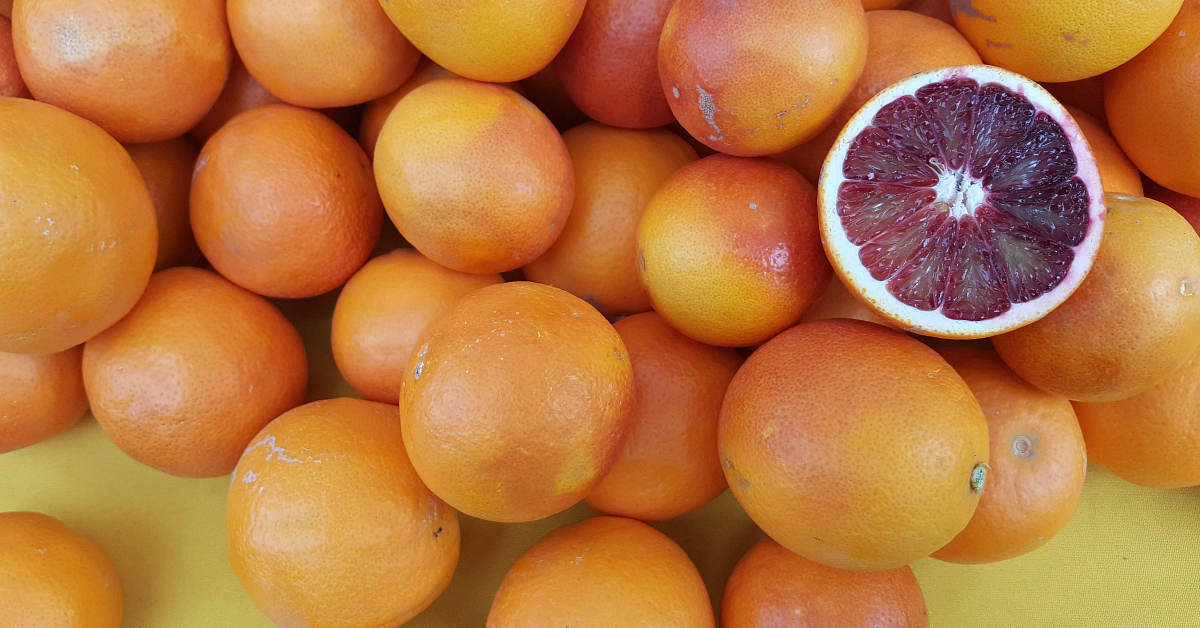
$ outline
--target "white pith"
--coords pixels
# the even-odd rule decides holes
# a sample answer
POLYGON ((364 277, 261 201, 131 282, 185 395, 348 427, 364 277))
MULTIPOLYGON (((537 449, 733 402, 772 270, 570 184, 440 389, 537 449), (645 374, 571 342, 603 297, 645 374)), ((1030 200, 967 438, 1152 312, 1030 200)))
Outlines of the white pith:
POLYGON ((946 206, 952 216, 957 219, 967 215, 973 216, 976 210, 986 198, 987 192, 981 181, 971 176, 965 172, 966 168, 956 171, 943 167, 935 161, 935 165, 939 173, 939 180, 935 188, 937 195, 935 203, 946 206))

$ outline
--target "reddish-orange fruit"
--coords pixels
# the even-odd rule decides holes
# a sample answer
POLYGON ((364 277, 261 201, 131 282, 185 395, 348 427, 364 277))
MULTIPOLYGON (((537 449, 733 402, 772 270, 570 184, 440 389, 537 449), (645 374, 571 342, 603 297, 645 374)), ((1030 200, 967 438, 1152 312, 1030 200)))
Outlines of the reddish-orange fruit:
POLYGON ((562 288, 589 302, 606 316, 621 316, 651 310, 650 298, 638 275, 636 234, 639 222, 651 197, 672 173, 697 158, 694 150, 677 136, 663 129, 639 130, 618 129, 589 121, 568 131, 563 136, 574 172, 575 200, 562 232, 547 251, 524 267, 527 279, 562 288))
POLYGON ((121 321, 85 344, 83 360, 84 381, 94 415, 106 433, 122 449, 138 461, 173 475, 188 477, 214 477, 229 473, 253 435, 273 418, 302 402, 308 380, 305 350, 296 329, 270 303, 211 272, 189 267, 178 267, 156 273, 136 307, 121 321))
POLYGON ((193 237, 189 217, 189 198, 193 171, 199 154, 199 148, 185 135, 171 140, 145 144, 132 144, 125 147, 142 176, 154 205, 158 232, 158 248, 155 271, 175 266, 196 264, 200 259, 200 252, 193 237))
POLYGON ((1109 193, 1106 197, 1108 216, 1104 237, 1091 272, 1072 297, 1040 321, 992 339, 1001 357, 1018 375, 1041 389, 1078 401, 1096 402, 1121 400, 1147 390, 1180 366, 1200 343, 1200 296, 1195 295, 1200 284, 1200 239, 1184 218, 1168 207, 1150 199, 1109 193))
POLYGON ((988 563, 1022 555, 1040 547, 1066 526, 1075 512, 1082 494, 1087 462, 1083 435, 1070 402, 1066 398, 1044 392, 1021 379, 1006 366, 993 350, 964 346, 938 348, 939 353, 967 383, 986 416, 990 443, 987 485, 975 513, 965 529, 949 543, 933 554, 934 558, 957 563, 988 563))
POLYGON ((815 197, 813 187, 791 168, 775 161, 714 155, 681 168, 666 181, 652 199, 643 216, 637 234, 639 271, 657 311, 683 333, 701 342, 722 346, 744 346, 761 343, 795 322, 825 287, 831 273, 820 243, 815 212, 815 197))
POLYGON ((1169 206, 1185 218, 1196 230, 1200 231, 1200 199, 1182 194, 1162 187, 1151 180, 1146 180, 1145 185, 1146 196, 1169 206))
POLYGON ((1097 166, 1104 191, 1140 196, 1144 193, 1140 173, 1124 153, 1116 141, 1100 122, 1082 110, 1068 105, 1066 108, 1079 127, 1090 147, 1097 166))
POLYGON ((802 324, 775 337, 751 354, 726 391, 719 427, 720 456, 732 492, 754 521, 777 542, 806 558, 841 569, 880 570, 904 566, 941 548, 964 528, 974 512, 987 476, 988 434, 984 415, 966 383, 931 349, 901 333, 862 321, 839 319, 802 324))
POLYGON ((716 150, 740 156, 773 155, 812 138, 830 122, 860 76, 866 59, 868 36, 860 0, 766 0, 749 6, 717 0, 676 0, 663 27, 657 55, 661 84, 673 114, 690 134, 716 150))
POLYGON ((274 105, 251 110, 230 121, 205 144, 196 167, 191 192, 191 221, 197 243, 215 269, 235 283, 260 294, 273 297, 295 298, 319 295, 340 286, 366 262, 380 235, 383 214, 369 159, 355 140, 323 114, 287 105, 274 105))
POLYGON ((5 453, 42 441, 71 427, 87 412, 89 406, 85 393, 81 368, 83 347, 76 347, 62 352, 48 355, 33 355, 0 353, 0 453, 5 453))
POLYGON ((35 512, 7 512, 0 515, 0 608, 4 609, 5 624, 16 627, 59 628, 120 628, 123 611, 120 578, 111 560, 95 543, 52 517, 35 512))
POLYGON ((504 281, 498 274, 478 275, 463 273, 440 266, 411 249, 399 249, 371 260, 348 281, 340 293, 332 318, 332 346, 334 358, 341 374, 354 389, 367 400, 398 404, 403 371, 420 335, 426 327, 448 311, 460 298, 480 288, 504 281))
POLYGON ((463 79, 436 80, 412 91, 396 105, 380 133, 375 153, 375 173, 387 212, 402 235, 427 257, 445 266, 465 272, 494 273, 517 269, 545 252, 565 226, 574 195, 574 181, 569 154, 558 133, 546 117, 529 102, 509 88, 463 79))
POLYGON ((562 84, 555 64, 550 64, 533 75, 519 82, 520 92, 539 108, 554 124, 560 130, 564 131, 585 122, 589 119, 570 98, 562 84))
POLYGON ((1104 75, 1098 75, 1093 77, 1076 81, 1057 83, 1045 83, 1041 85, 1063 104, 1086 112, 1107 128, 1106 116, 1104 108, 1104 75))
POLYGON ((658 71, 658 55, 659 39, 673 0, 589 0, 584 8, 581 20, 554 63, 567 93, 579 108, 590 117, 602 123, 625 128, 647 128, 665 125, 675 119, 663 93, 658 71))
POLYGON ((954 22, 952 0, 913 0, 904 8, 909 11, 933 17, 953 26, 954 22))
POLYGON ((618 517, 596 517, 552 531, 530 549, 510 568, 494 598, 486 628, 513 628, 531 626, 670 626, 674 628, 714 628, 715 620, 707 591, 698 571, 686 554, 674 541, 644 523, 618 517))
POLYGON ((363 112, 358 133, 358 139, 368 155, 373 157, 376 143, 383 126, 391 112, 402 98, 414 89, 434 80, 445 78, 455 78, 457 75, 437 65, 427 58, 422 58, 411 76, 397 89, 368 103, 363 112))
POLYGON ((234 572, 261 611, 280 627, 343 628, 398 626, 427 608, 449 584, 459 558, 460 538, 457 514, 423 485, 404 452, 396 406, 343 398, 313 402, 284 413, 260 431, 239 462, 230 487, 226 513, 230 560, 234 572))
POLYGON ((824 292, 814 300, 801 317, 800 322, 808 322, 836 318, 842 318, 855 319, 895 328, 890 322, 877 314, 864 303, 851 293, 838 278, 834 277, 830 281, 824 292))
POLYGON ((153 142, 177 137, 196 124, 215 102, 227 78, 233 53, 226 21, 225 3, 218 0, 178 0, 89 2, 82 0, 21 0, 13 5, 13 35, 17 59, 29 89, 38 100, 54 104, 96 123, 122 142, 153 142))
POLYGON ((0 237, 0 319, 0 352, 49 354, 75 347, 114 323, 133 307, 150 277, 156 253, 155 209, 137 168, 124 149, 98 126, 56 107, 28 99, 0 99, 0 206, 3 210, 0 237))
POLYGON ((405 370, 400 402, 405 445, 415 468, 433 491, 463 513, 490 520, 508 522, 535 520, 558 512, 580 501, 597 485, 619 455, 628 430, 633 398, 633 377, 626 348, 610 324, 585 302, 557 288, 529 282, 513 282, 485 287, 466 296, 425 331, 405 370))
POLYGON ((0 97, 30 97, 30 93, 22 78, 17 64, 13 42, 11 22, 6 18, 0 17, 0 97))
POLYGON ((869 11, 873 11, 891 9, 899 9, 904 8, 913 0, 861 0, 864 10, 869 11))
POLYGON ((220 95, 208 112, 188 133, 202 145, 226 123, 238 114, 253 108, 283 102, 263 87, 248 71, 240 59, 235 54, 229 76, 220 95))
POLYGON ((928 628, 929 621, 923 594, 912 569, 906 566, 882 571, 850 571, 824 566, 789 551, 767 537, 750 549, 737 564, 725 587, 721 609, 721 627, 726 628, 762 628, 766 626, 787 626, 791 628, 864 628, 868 626, 895 628, 928 628))

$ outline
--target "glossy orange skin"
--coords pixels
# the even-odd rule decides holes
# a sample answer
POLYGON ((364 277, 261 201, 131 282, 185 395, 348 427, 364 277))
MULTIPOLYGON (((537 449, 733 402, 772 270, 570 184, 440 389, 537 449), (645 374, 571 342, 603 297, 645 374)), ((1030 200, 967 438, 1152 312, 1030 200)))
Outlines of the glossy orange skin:
POLYGON ((1009 559, 1029 552, 1042 546, 1067 525, 1075 512, 1082 495, 1088 457, 1079 423, 1070 403, 1066 398, 1044 392, 1021 379, 1006 366, 993 350, 966 346, 949 346, 936 350, 966 382, 986 415, 989 434, 989 468, 986 487, 975 513, 965 529, 949 543, 932 554, 935 558, 956 563, 979 564, 1009 559))
POLYGON ((189 216, 189 198, 193 171, 199 154, 199 147, 187 136, 181 136, 167 141, 144 144, 132 144, 125 147, 142 176, 155 208, 158 237, 158 248, 154 271, 176 266, 197 264, 201 258, 199 249, 192 234, 189 216))
POLYGON ((1067 109, 1085 136, 1095 158, 1104 190, 1108 192, 1114 192, 1136 196, 1142 196, 1144 192, 1140 173, 1124 153, 1116 141, 1099 121, 1080 109, 1067 105, 1067 109))
POLYGON ((839 278, 835 276, 830 281, 824 292, 806 309, 800 319, 801 323, 829 319, 842 318, 855 319, 895 328, 889 321, 879 315, 849 291, 839 278))
POLYGON ((773 155, 812 138, 829 123, 850 92, 863 69, 867 52, 867 32, 860 0, 765 0, 751 5, 714 0, 676 0, 663 27, 658 52, 658 66, 662 87, 674 116, 697 139, 718 151, 741 156, 773 155))
POLYGON ((454 78, 458 76, 426 58, 422 58, 409 78, 398 88, 392 92, 369 102, 365 107, 360 124, 358 138, 368 156, 373 156, 378 137, 387 118, 400 100, 414 89, 431 81, 443 78, 454 78))
POLYGON ((183 477, 214 477, 229 473, 253 435, 273 418, 302 402, 308 381, 305 349, 295 329, 272 304, 211 272, 189 267, 178 267, 155 273, 142 299, 129 315, 85 345, 83 360, 84 381, 93 413, 105 432, 123 450, 138 461, 170 474, 183 477))
POLYGON ((635 396, 629 434, 622 453, 603 480, 586 498, 587 505, 598 512, 646 521, 659 521, 673 518, 710 502, 728 487, 717 454, 717 423, 725 390, 744 359, 733 349, 705 345, 680 334, 656 313, 648 312, 625 317, 613 325, 628 349, 633 369, 635 396))
POLYGON ((265 89, 249 72, 239 58, 235 54, 229 76, 220 95, 208 112, 188 133, 202 145, 226 123, 238 114, 253 108, 273 104, 278 104, 283 102, 265 89))
POLYGON ((13 7, 13 34, 17 58, 29 89, 38 100, 53 104, 93 121, 123 143, 159 142, 183 134, 201 119, 219 96, 228 74, 233 53, 225 15, 225 4, 219 0, 157 0, 151 3, 126 0, 18 0, 13 7))
POLYGON ((688 165, 675 172, 655 194, 642 217, 637 234, 639 271, 657 311, 682 333, 702 342, 722 346, 746 346, 763 342, 794 323, 825 287, 832 273, 821 244, 817 222, 815 189, 793 169, 775 161, 714 155, 688 165))
POLYGON ((542 111, 560 131, 565 131, 585 122, 589 119, 570 98, 563 85, 555 64, 550 64, 531 76, 518 82, 520 93, 526 97, 542 111))
POLYGON ((1068 105, 1086 112, 1093 117, 1107 129, 1107 124, 1104 106, 1104 75, 1099 75, 1090 78, 1060 83, 1043 83, 1042 86, 1064 105, 1068 105))
POLYGON ((387 213, 402 235, 427 257, 451 269, 475 273, 497 273, 516 269, 543 254, 563 230, 574 197, 575 185, 569 154, 559 134, 547 118, 528 101, 509 88, 463 79, 436 80, 412 91, 396 105, 380 133, 375 154, 375 174, 387 213))
POLYGON ((334 358, 341 374, 354 389, 366 399, 393 404, 398 404, 403 371, 414 348, 425 328, 444 314, 461 298, 477 289, 504 281, 498 274, 478 275, 463 273, 440 266, 412 249, 398 249, 370 261, 349 280, 340 293, 332 318, 332 346, 334 358))
POLYGON ((474 517, 503 522, 531 521, 562 511, 584 498, 601 480, 620 453, 629 428, 634 394, 629 355, 619 335, 600 314, 581 300, 557 288, 528 282, 512 282, 485 287, 469 294, 427 329, 409 361, 403 379, 400 404, 405 446, 416 470, 432 490, 455 508, 474 517))
POLYGON ((767 626, 785 626, 795 628, 928 628, 929 621, 923 594, 912 569, 906 566, 883 571, 857 572, 828 567, 794 554, 766 537, 749 550, 737 564, 726 585, 722 601, 721 624, 722 628, 761 628, 767 626))
POLYGON ((735 376, 726 393, 719 426, 720 455, 731 490, 754 521, 781 545, 811 560, 840 569, 869 570, 892 569, 925 557, 947 543, 967 525, 980 498, 971 485, 973 469, 988 461, 988 431, 983 413, 964 381, 933 350, 899 332, 866 322, 841 319, 805 323, 782 333, 755 351, 735 376))
POLYGON ((122 590, 119 576, 111 560, 95 543, 52 517, 34 512, 0 512, 0 594, 0 602, 6 624, 12 626, 46 628, 120 628, 123 611, 122 590))
POLYGON ((121 145, 96 125, 57 107, 27 99, 0 98, 0 201, 0 252, 0 327, 0 352, 50 354, 77 346, 114 323, 134 306, 150 277, 155 261, 157 239, 153 204, 136 166, 121 145))
POLYGON ((1145 187, 1146 196, 1169 206, 1185 218, 1194 228, 1200 231, 1200 199, 1182 194, 1162 187, 1152 181, 1148 181, 1145 187))
POLYGON ((0 453, 5 453, 39 442, 66 430, 86 414, 89 406, 85 393, 81 368, 83 347, 75 347, 59 353, 48 355, 33 355, 0 353, 0 453))
POLYGON ((13 42, 11 22, 7 18, 0 17, 0 97, 31 97, 30 93, 22 78, 17 64, 13 42))
POLYGON ((191 191, 191 223, 198 245, 214 268, 233 282, 265 296, 289 298, 316 296, 344 284, 366 261, 380 236, 383 214, 369 159, 354 139, 323 114, 287 105, 272 105, 251 110, 230 121, 205 144, 197 163, 191 191))
POLYGON ((681 167, 697 159, 695 151, 676 135, 663 129, 638 130, 616 128, 589 121, 566 132, 563 137, 574 170, 575 200, 562 232, 547 251, 524 267, 527 279, 562 288, 589 302, 606 316, 621 316, 651 310, 650 298, 638 275, 636 234, 639 222, 650 199, 668 177, 681 167))
POLYGON ((363 400, 343 398, 312 402, 281 415, 256 435, 235 470, 227 504, 226 519, 232 569, 260 610, 280 628, 331 628, 399 626, 427 608, 449 584, 459 558, 460 536, 457 513, 432 493, 421 481, 404 453, 397 407, 363 400))
POLYGON ((696 567, 676 543, 650 526, 630 519, 602 516, 561 527, 547 535, 525 553, 509 570, 496 593, 486 624, 487 628, 521 628, 535 626, 608 626, 628 628, 715 628, 715 621, 707 591, 696 567))
POLYGON ((581 20, 554 63, 565 89, 579 108, 591 118, 605 124, 627 128, 648 128, 662 126, 675 120, 663 92, 658 73, 658 51, 660 34, 674 0, 589 0, 584 8, 581 20))

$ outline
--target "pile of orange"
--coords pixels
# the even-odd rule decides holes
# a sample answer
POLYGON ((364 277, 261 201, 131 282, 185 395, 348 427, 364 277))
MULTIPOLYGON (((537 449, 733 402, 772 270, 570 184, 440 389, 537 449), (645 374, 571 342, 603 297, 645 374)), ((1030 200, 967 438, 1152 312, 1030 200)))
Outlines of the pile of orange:
MULTIPOLYGON (((1066 526, 1083 498, 1088 460, 1136 484, 1165 489, 1200 485, 1200 35, 1200 1, 886 0, 429 0, 15 0, 0 7, 0 455, 57 436, 91 412, 111 441, 140 463, 185 479, 231 475, 225 520, 232 570, 262 613, 279 627, 390 628, 411 620, 437 599, 460 567, 460 515, 507 523, 544 519, 584 501, 599 516, 554 530, 514 563, 491 600, 488 628, 931 625, 911 562, 928 557, 959 563, 997 562, 1034 551, 1066 526), (768 537, 748 551, 715 596, 686 552, 648 523, 673 519, 707 504, 727 489, 768 537), (363 399, 309 397, 309 361, 286 301, 329 294, 336 300, 328 343, 341 375, 363 399)), ((122 620, 121 582, 104 550, 58 521, 38 513, 0 513, 0 622, 40 628, 117 628, 122 620)))

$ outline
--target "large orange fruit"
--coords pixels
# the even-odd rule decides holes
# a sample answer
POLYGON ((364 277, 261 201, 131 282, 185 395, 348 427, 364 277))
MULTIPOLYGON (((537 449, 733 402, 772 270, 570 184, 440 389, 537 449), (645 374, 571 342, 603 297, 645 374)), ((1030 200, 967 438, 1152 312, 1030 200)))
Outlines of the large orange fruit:
POLYGON ((313 402, 284 413, 260 431, 237 464, 227 501, 226 524, 232 569, 260 610, 279 626, 289 628, 355 628, 399 626, 429 606, 449 584, 459 558, 460 538, 457 514, 422 483, 404 452, 396 406, 361 400, 343 398, 313 402))
POLYGON ((152 143, 127 145, 126 148, 142 176, 155 208, 158 237, 158 245, 155 270, 161 270, 169 267, 194 264, 200 260, 200 253, 192 233, 189 216, 189 199, 193 172, 200 150, 188 136, 181 136, 170 140, 152 143))
POLYGON ((95 417, 112 440, 129 455, 143 463, 173 475, 188 477, 213 477, 229 473, 252 436, 276 416, 302 402, 308 380, 305 350, 295 329, 269 302, 206 270, 180 266, 156 273, 142 298, 126 318, 85 344, 83 363, 84 382, 95 417))
POLYGON ((479 288, 504 281, 498 274, 483 275, 467 274, 440 266, 411 249, 399 249, 371 260, 348 281, 340 293, 332 318, 332 346, 334 358, 341 374, 360 395, 370 400, 398 404, 403 371, 423 329, 450 309, 460 298, 479 288))
POLYGON ((236 284, 266 296, 292 298, 320 295, 341 285, 366 262, 380 235, 383 214, 369 159, 357 142, 328 117, 316 112, 287 105, 273 105, 248 111, 231 120, 205 144, 195 170, 191 193, 191 221, 197 243, 213 267, 236 284))
POLYGON ((0 17, 0 97, 27 97, 31 95, 21 76, 16 59, 12 36, 11 22, 7 18, 0 17))
POLYGON ((865 63, 868 36, 860 0, 767 0, 747 5, 717 0, 676 0, 667 18, 659 42, 658 63, 661 83, 673 114, 690 134, 715 150, 744 157, 775 154, 812 138, 829 123, 857 81, 865 63))
POLYGON ((760 541, 745 554, 734 569, 725 587, 721 609, 721 627, 726 628, 762 628, 766 626, 787 626, 791 628, 863 628, 867 627, 908 628, 928 628, 929 622, 923 593, 910 567, 904 566, 882 571, 857 572, 833 568, 809 560, 787 550, 767 537, 760 541))
POLYGON ((123 611, 120 578, 111 560, 95 543, 52 517, 34 512, 0 512, 0 608, 4 609, 5 621, 9 626, 37 628, 120 628, 123 611))
POLYGON ((0 235, 0 325, 0 352, 54 354, 82 343, 114 323, 133 307, 145 287, 154 266, 157 244, 154 206, 135 164, 121 146, 98 126, 56 107, 27 99, 0 98, 0 203, 4 207, 0 235))
POLYGON ((13 34, 17 58, 26 83, 36 99, 53 104, 95 122, 122 142, 149 142, 170 139, 187 131, 205 115, 223 89, 233 55, 225 13, 225 3, 218 0, 178 0, 89 2, 85 0, 18 0, 13 6, 13 34))
POLYGON ((1140 173, 1124 153, 1113 137, 1098 120, 1080 109, 1067 105, 1066 108, 1080 129, 1088 143, 1096 162, 1103 188, 1107 192, 1113 192, 1137 196, 1141 196, 1144 192, 1140 173))
POLYGON ((83 347, 75 347, 62 352, 48 355, 33 355, 0 353, 0 454, 28 446, 64 431, 76 423, 87 411, 89 406, 84 387, 81 366, 83 347))
POLYGON ((811 560, 842 569, 879 570, 902 566, 927 556, 954 538, 967 524, 975 510, 986 479, 988 436, 984 415, 963 379, 933 350, 904 334, 865 322, 841 319, 805 323, 782 333, 755 351, 735 376, 725 396, 719 427, 720 455, 731 490, 754 521, 781 545, 811 560))
POLYGON ((933 554, 934 558, 959 563, 987 563, 1019 556, 1042 546, 1067 525, 1075 512, 1082 494, 1087 462, 1083 435, 1070 402, 1065 398, 1042 391, 1022 380, 1007 367, 993 351, 976 347, 950 346, 937 351, 967 383, 986 416, 989 435, 989 466, 986 489, 970 522, 952 541, 933 554))
POLYGON ((1200 198, 1184 195, 1165 188, 1151 181, 1147 181, 1145 189, 1147 197, 1158 201, 1169 206, 1185 218, 1194 228, 1200 231, 1200 198))
POLYGON ((816 200, 812 186, 790 167, 773 161, 714 155, 688 165, 675 172, 655 194, 641 219, 637 235, 639 271, 658 313, 685 334, 704 343, 725 346, 743 346, 761 343, 796 322, 811 302, 823 291, 831 273, 821 247, 815 212, 816 200))
POLYGON ((676 135, 663 129, 637 130, 618 129, 589 121, 562 134, 574 171, 575 201, 562 232, 547 251, 523 268, 528 279, 562 288, 587 301, 607 316, 620 316, 650 310, 650 298, 638 275, 636 241, 638 224, 652 196, 672 173, 697 158, 695 151, 676 135))
POLYGON ((524 98, 505 87, 461 79, 437 80, 413 90, 396 105, 380 133, 376 147, 374 168, 385 207, 401 234, 427 257, 445 266, 465 272, 490 273, 510 271, 540 256, 554 241, 566 223, 574 194, 574 179, 568 153, 559 134, 546 117, 524 98))
POLYGON ((1108 225, 1092 270, 1072 297, 1040 321, 992 339, 1001 357, 1020 376, 1041 389, 1079 401, 1115 401, 1143 392, 1180 367, 1200 342, 1200 239, 1184 218, 1161 203, 1139 197, 1107 194, 1108 225))
POLYGON ((229 76, 222 91, 208 112, 188 133, 202 145, 226 123, 240 113, 256 107, 283 102, 265 89, 249 72, 235 54, 229 76))
POLYGON ((465 297, 425 331, 405 370, 400 402, 405 445, 415 468, 432 490, 457 509, 474 517, 507 522, 534 520, 559 512, 581 500, 598 484, 620 454, 628 429, 633 400, 633 377, 627 351, 619 335, 601 315, 583 301, 557 288, 528 282, 515 282, 484 287, 465 297))
POLYGON ((714 628, 715 622, 707 591, 698 571, 687 555, 674 541, 644 523, 619 517, 597 517, 562 527, 548 534, 517 560, 505 576, 494 598, 486 628, 506 628, 576 626, 630 627, 637 626, 669 626, 673 628, 714 628))
POLYGON ((360 124, 358 136, 360 143, 369 156, 373 156, 376 143, 385 122, 398 102, 412 90, 434 80, 445 78, 454 78, 458 76, 426 58, 422 58, 409 78, 397 89, 368 103, 364 109, 360 124))

